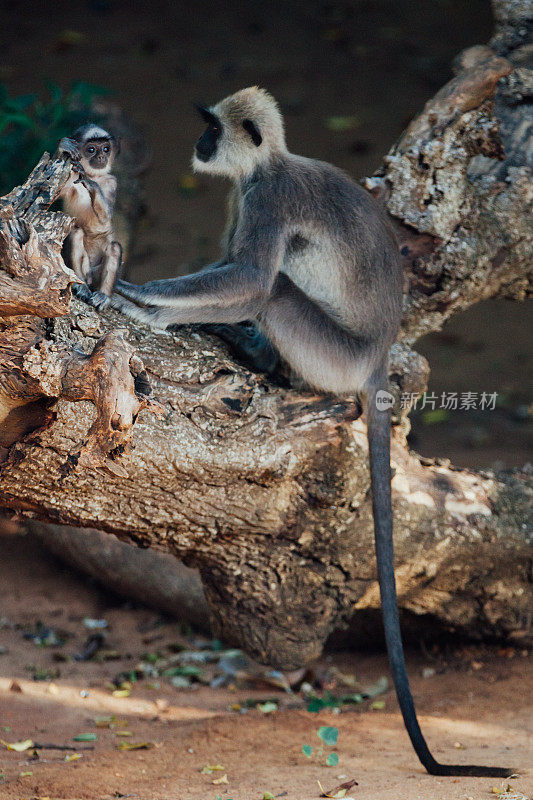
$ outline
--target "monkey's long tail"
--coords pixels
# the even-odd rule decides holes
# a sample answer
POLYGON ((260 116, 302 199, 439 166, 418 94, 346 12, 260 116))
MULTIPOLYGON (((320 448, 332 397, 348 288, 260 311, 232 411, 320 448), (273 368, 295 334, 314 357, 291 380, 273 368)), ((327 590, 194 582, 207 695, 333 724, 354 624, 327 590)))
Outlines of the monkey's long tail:
POLYGON ((368 389, 367 398, 368 433, 376 555, 385 635, 391 670, 398 700, 406 729, 418 758, 429 774, 443 776, 508 777, 514 772, 506 768, 469 765, 446 765, 438 763, 431 754, 420 728, 417 717, 405 664, 398 609, 394 569, 393 522, 391 500, 390 439, 390 408, 381 409, 376 406, 376 394, 388 385, 382 373, 368 389))

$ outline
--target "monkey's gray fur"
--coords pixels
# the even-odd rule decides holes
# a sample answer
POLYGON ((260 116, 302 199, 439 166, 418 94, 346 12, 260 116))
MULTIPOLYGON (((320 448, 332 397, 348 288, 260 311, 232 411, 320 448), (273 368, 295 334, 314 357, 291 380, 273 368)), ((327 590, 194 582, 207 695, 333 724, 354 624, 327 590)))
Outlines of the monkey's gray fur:
MULTIPOLYGON (((120 281, 111 303, 135 319, 157 328, 183 323, 236 323, 252 319, 297 374, 316 389, 341 395, 361 393, 366 399, 377 561, 386 639, 394 681, 405 724, 418 757, 431 774, 509 776, 509 770, 501 768, 441 765, 432 757, 419 727, 405 667, 399 623, 393 561, 390 458, 390 410, 380 394, 387 389, 388 350, 398 334, 402 308, 402 276, 396 243, 389 227, 373 198, 343 172, 328 164, 294 155, 287 150, 282 118, 274 99, 256 87, 242 90, 210 108, 198 108, 208 127, 195 146, 194 169, 231 178, 233 185, 222 260, 193 275, 150 282, 140 287, 120 281)), ((238 328, 232 326, 230 339, 239 340, 238 328)))
POLYGON ((77 286, 76 294, 99 308, 106 303, 120 274, 122 258, 121 244, 114 240, 113 225, 113 215, 117 184, 116 178, 110 172, 120 145, 110 133, 95 124, 87 124, 77 129, 72 136, 61 139, 58 146, 58 156, 72 159, 73 174, 61 192, 64 210, 76 220, 76 225, 65 242, 64 254, 66 262, 86 285, 77 286))

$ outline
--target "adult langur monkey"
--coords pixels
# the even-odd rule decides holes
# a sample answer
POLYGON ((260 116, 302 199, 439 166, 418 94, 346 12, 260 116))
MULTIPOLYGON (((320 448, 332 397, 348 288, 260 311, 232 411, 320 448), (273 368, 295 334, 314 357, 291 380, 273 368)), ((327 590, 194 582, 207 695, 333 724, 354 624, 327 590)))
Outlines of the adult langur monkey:
POLYGON ((390 412, 386 394, 389 349, 398 334, 402 311, 402 278, 396 242, 373 198, 345 174, 331 165, 291 154, 286 148, 282 116, 272 96, 257 88, 247 88, 208 108, 198 108, 208 128, 196 144, 193 162, 195 170, 229 178, 233 181, 223 259, 195 274, 135 286, 120 280, 111 304, 137 320, 158 328, 185 323, 214 323, 250 357, 268 355, 270 345, 256 336, 241 337, 236 323, 251 319, 291 368, 313 388, 341 395, 362 394, 366 400, 376 549, 386 640, 394 682, 405 725, 421 763, 432 775, 505 777, 512 773, 506 768, 439 764, 430 753, 418 723, 406 671, 399 622, 393 562, 390 454, 390 412))

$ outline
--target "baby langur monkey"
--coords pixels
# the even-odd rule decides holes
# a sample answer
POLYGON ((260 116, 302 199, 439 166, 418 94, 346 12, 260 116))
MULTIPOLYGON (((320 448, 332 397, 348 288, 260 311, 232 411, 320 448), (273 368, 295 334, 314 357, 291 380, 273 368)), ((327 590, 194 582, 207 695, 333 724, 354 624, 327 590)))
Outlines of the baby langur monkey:
POLYGON ((394 682, 405 725, 419 759, 431 775, 509 777, 511 770, 497 767, 440 764, 433 758, 419 727, 404 660, 395 585, 391 499, 390 438, 390 396, 387 391, 389 350, 398 333, 402 311, 402 277, 397 246, 386 220, 373 198, 343 172, 328 164, 294 155, 286 149, 283 120, 273 97, 256 87, 240 91, 210 108, 198 109, 208 128, 196 144, 193 165, 197 171, 227 177, 233 181, 222 260, 197 273, 173 279, 151 281, 140 287, 119 280, 112 304, 134 318, 157 328, 184 323, 212 323, 248 357, 260 356, 268 364, 273 347, 305 382, 319 390, 338 395, 362 394, 366 404, 376 551, 386 640, 394 682), (241 337, 237 323, 253 320, 259 328, 258 335, 241 337))
POLYGON ((122 259, 122 248, 113 236, 113 213, 118 180, 110 172, 119 150, 119 142, 104 129, 94 124, 88 124, 77 128, 72 137, 60 139, 57 153, 58 157, 68 157, 72 160, 73 174, 61 192, 64 210, 76 220, 76 225, 67 238, 64 249, 65 260, 84 284, 76 284, 74 290, 77 296, 98 308, 105 306, 120 275, 122 259))

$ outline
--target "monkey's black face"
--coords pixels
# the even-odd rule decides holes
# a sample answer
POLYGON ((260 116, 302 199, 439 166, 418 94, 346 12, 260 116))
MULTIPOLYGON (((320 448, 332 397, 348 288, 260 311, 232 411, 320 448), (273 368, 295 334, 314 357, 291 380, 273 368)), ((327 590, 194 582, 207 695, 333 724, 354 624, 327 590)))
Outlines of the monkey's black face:
POLYGON ((92 169, 100 170, 105 169, 108 165, 109 161, 113 154, 113 147, 112 142, 108 139, 92 139, 83 144, 82 151, 82 156, 87 162, 92 169))
POLYGON ((200 161, 207 162, 215 155, 217 148, 218 142, 222 134, 222 125, 218 117, 207 109, 197 106, 197 109, 204 120, 208 124, 204 133, 197 142, 195 148, 196 156, 200 161))

